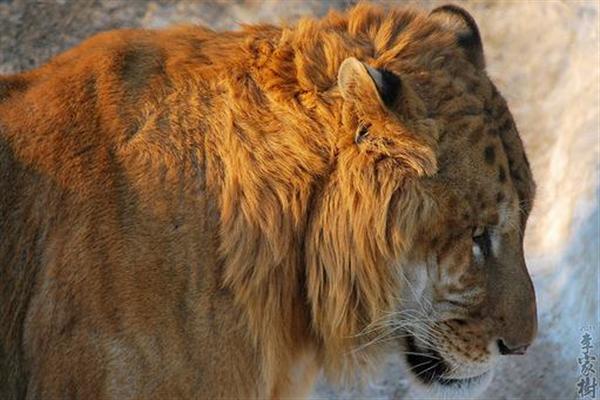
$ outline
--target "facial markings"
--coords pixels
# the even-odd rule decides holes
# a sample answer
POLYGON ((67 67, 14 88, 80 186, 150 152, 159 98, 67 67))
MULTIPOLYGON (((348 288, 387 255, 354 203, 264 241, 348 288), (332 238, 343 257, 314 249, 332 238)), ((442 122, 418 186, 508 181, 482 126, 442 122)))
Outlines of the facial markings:
POLYGON ((498 177, 501 183, 507 182, 507 176, 509 173, 517 196, 523 211, 520 217, 520 227, 524 227, 526 219, 531 208, 533 199, 535 192, 535 185, 532 179, 529 164, 523 148, 522 142, 517 132, 517 128, 504 100, 494 86, 490 107, 492 111, 490 115, 493 120, 497 121, 497 128, 501 142, 501 147, 507 160, 508 171, 503 166, 499 172, 498 177))
MULTIPOLYGON (((489 338, 493 335, 491 325, 485 323, 475 326, 475 331, 466 328, 471 327, 471 321, 480 321, 486 317, 478 305, 477 298, 485 298, 486 291, 481 272, 486 266, 486 257, 482 248, 473 242, 470 229, 475 225, 479 224, 486 227, 488 235, 488 257, 500 257, 503 250, 504 242, 514 231, 514 224, 518 225, 518 197, 517 192, 519 179, 527 180, 527 174, 520 171, 513 171, 504 142, 504 130, 513 126, 509 115, 506 120, 495 103, 491 109, 496 115, 484 116, 484 127, 469 123, 454 122, 453 128, 465 134, 464 143, 472 146, 475 156, 468 168, 473 168, 472 186, 463 188, 458 197, 462 201, 457 201, 451 209, 453 224, 446 225, 447 229, 452 230, 452 238, 438 233, 436 237, 439 280, 433 283, 435 297, 433 302, 451 319, 465 315, 465 327, 458 324, 441 329, 443 333, 437 342, 440 353, 449 361, 474 363, 487 362, 489 355, 489 338), (479 290, 480 296, 466 294, 472 290, 479 290), (457 233, 462 230, 467 233, 464 237, 457 233), (511 177, 517 174, 517 180, 511 177)), ((477 120, 469 116, 469 122, 477 120)))
POLYGON ((481 173, 481 191, 477 192, 476 199, 473 209, 479 224, 489 227, 485 236, 481 236, 478 243, 474 239, 472 249, 473 260, 478 264, 483 264, 486 258, 492 255, 498 256, 501 246, 501 235, 499 231, 499 226, 511 222, 507 206, 510 202, 510 189, 505 186, 507 180, 507 170, 505 164, 507 156, 504 152, 504 146, 499 147, 497 142, 503 140, 499 137, 504 129, 509 129, 513 126, 511 118, 502 118, 492 115, 496 108, 489 105, 486 109, 486 121, 487 143, 483 143, 482 159, 485 165, 489 165, 491 169, 485 168, 481 173), (501 123, 494 123, 494 121, 501 121, 501 123))
MULTIPOLYGON (((487 227, 489 238, 489 252, 492 257, 501 257, 519 226, 519 198, 524 196, 519 190, 529 179, 528 171, 514 164, 515 154, 520 155, 513 140, 506 145, 506 130, 517 131, 501 97, 494 88, 494 96, 487 97, 483 127, 468 123, 477 119, 469 115, 468 122, 451 121, 446 132, 460 132, 464 135, 462 144, 471 148, 457 151, 470 151, 472 156, 466 167, 470 173, 469 185, 456 192, 459 200, 452 208, 445 204, 448 216, 445 226, 448 233, 436 232, 438 271, 442 278, 432 283, 435 295, 433 303, 448 319, 436 326, 440 332, 437 336, 437 349, 450 365, 468 365, 476 370, 478 364, 487 369, 490 355, 490 343, 495 331, 483 306, 478 306, 477 298, 466 293, 477 288, 484 300, 488 294, 483 279, 487 262, 480 246, 476 246, 472 240, 470 229, 478 224, 487 227), (452 324, 445 323, 460 319, 464 322, 452 324), (463 236, 457 234, 462 230, 469 233, 463 236)), ((453 374, 471 376, 477 373, 466 372, 462 367, 454 369, 453 374)), ((457 175, 465 172, 459 169, 452 177, 457 175)))

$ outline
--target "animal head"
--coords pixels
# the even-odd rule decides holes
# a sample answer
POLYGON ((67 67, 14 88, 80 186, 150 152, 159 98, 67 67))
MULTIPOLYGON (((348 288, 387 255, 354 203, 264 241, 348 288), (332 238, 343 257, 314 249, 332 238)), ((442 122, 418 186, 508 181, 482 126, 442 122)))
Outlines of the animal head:
POLYGON ((325 343, 330 370, 344 369, 336 355, 345 354, 344 362, 366 363, 372 354, 392 343, 398 346, 418 387, 447 397, 483 387, 491 378, 494 362, 499 356, 524 353, 537 331, 535 294, 523 256, 523 236, 535 189, 523 146, 506 103, 486 74, 482 42, 474 19, 461 8, 446 5, 427 14, 386 14, 369 7, 355 9, 347 22, 349 33, 354 29, 373 43, 372 51, 343 59, 337 73, 337 88, 341 103, 336 163, 314 215, 308 247, 308 293, 312 302, 313 324, 325 343))

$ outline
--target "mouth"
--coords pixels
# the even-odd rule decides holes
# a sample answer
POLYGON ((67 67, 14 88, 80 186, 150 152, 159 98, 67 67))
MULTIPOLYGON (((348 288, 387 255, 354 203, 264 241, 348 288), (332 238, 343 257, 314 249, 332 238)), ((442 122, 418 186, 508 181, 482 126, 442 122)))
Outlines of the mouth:
POLYGON ((450 372, 450 367, 439 352, 433 349, 423 349, 416 345, 415 337, 411 335, 407 335, 406 340, 406 345, 408 350, 406 353, 406 360, 411 371, 418 381, 424 385, 429 386, 437 384, 447 388, 460 389, 466 389, 479 386, 489 377, 491 371, 487 371, 479 375, 463 378, 451 378, 447 376, 450 372))

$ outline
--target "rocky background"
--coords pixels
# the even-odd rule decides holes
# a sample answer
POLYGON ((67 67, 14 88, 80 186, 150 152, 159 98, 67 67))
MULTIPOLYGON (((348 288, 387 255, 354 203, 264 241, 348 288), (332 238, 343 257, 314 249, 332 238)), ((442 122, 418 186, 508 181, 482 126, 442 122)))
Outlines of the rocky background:
MULTIPOLYGON (((599 176, 599 114, 600 104, 599 3, 595 1, 454 1, 472 13, 478 22, 483 37, 489 73, 509 102, 527 149, 538 184, 538 198, 528 228, 526 242, 527 261, 537 290, 540 323, 538 340, 525 357, 504 358, 492 386, 481 397, 487 399, 578 399, 577 384, 582 374, 576 358, 581 356, 581 336, 587 330, 594 339, 594 353, 598 356, 600 331, 598 310, 600 249, 599 176)), ((219 30, 234 29, 241 23, 293 21, 303 15, 323 15, 330 8, 344 9, 351 6, 354 1, 334 0, 203 1, 79 0, 0 0, 0 73, 7 74, 35 67, 96 32, 123 27, 159 28, 176 23, 194 23, 207 25, 219 30)), ((321 382, 314 397, 347 399, 366 398, 394 399, 412 397, 397 361, 392 358, 381 369, 381 374, 363 387, 336 389, 321 382)), ((443 2, 435 0, 384 2, 390 6, 410 4, 429 9, 443 2)), ((595 394, 600 398, 600 387, 595 394)))

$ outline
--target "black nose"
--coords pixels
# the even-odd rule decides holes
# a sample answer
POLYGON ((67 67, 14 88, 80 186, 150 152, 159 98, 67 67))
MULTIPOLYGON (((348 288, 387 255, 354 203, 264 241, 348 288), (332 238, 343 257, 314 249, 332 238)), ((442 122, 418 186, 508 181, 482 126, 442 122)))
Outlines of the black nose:
POLYGON ((503 355, 520 355, 525 354, 526 351, 529 345, 525 345, 513 347, 507 346, 501 338, 497 342, 499 350, 499 352, 503 355))

